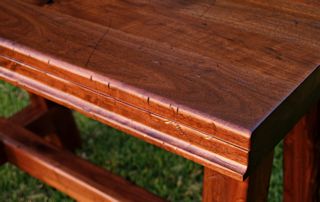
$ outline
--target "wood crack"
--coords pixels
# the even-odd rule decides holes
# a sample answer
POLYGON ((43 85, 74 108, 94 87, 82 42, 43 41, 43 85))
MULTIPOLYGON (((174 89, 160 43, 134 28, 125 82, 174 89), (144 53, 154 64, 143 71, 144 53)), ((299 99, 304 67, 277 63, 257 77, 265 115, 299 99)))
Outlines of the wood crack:
POLYGON ((93 48, 93 49, 90 54, 85 65, 86 68, 90 63, 90 61, 94 54, 97 49, 107 34, 109 33, 111 24, 112 21, 110 21, 108 28, 99 39, 96 43, 94 47, 93 48))

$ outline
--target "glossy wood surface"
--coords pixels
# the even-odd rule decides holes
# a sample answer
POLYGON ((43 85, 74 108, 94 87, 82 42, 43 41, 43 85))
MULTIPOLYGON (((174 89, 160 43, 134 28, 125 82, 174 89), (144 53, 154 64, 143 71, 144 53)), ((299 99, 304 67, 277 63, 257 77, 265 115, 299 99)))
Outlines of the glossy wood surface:
POLYGON ((320 119, 320 104, 314 107, 302 118, 285 139, 284 144, 284 202, 295 202, 308 201, 316 202, 320 201, 320 129, 319 123, 320 119))
POLYGON ((273 155, 272 151, 263 161, 255 171, 249 178, 242 182, 237 181, 212 170, 204 167, 203 192, 203 202, 266 202, 267 200, 269 184, 272 169, 273 155))
POLYGON ((137 187, 121 178, 110 173, 79 158, 67 151, 51 145, 36 135, 10 122, 0 119, 0 140, 3 144, 6 155, 10 162, 26 172, 65 193, 77 200, 82 202, 93 201, 106 201, 110 202, 121 201, 127 202, 136 201, 164 201, 154 195, 142 189, 137 187))
MULTIPOLYGON (((47 86, 44 87, 43 84, 36 81, 31 78, 20 75, 0 68, 0 72, 4 73, 6 80, 31 92, 38 95, 54 101, 62 105, 80 112, 89 117, 123 131, 134 136, 142 139, 147 142, 160 147, 210 168, 239 180, 243 180, 244 175, 246 171, 246 165, 231 160, 218 154, 221 153, 225 154, 236 159, 249 153, 236 147, 213 139, 202 138, 212 144, 213 151, 209 151, 181 139, 175 138, 165 133, 160 132, 131 120, 125 117, 116 115, 107 110, 98 106, 93 105, 87 101, 78 98, 60 90, 47 86)), ((23 67, 17 63, 9 62, 22 70, 23 67)), ((186 135, 180 137, 191 138, 186 135)), ((64 84, 63 82, 57 82, 57 84, 64 84)), ((48 81, 48 77, 44 78, 48 81)))
POLYGON ((251 173, 308 108, 314 102, 319 98, 320 74, 318 66, 320 62, 319 48, 320 38, 318 4, 301 1, 287 5, 285 0, 270 5, 258 0, 244 1, 211 0, 177 1, 168 0, 160 1, 153 0, 149 1, 73 0, 68 1, 56 0, 49 5, 36 0, 1 0, 0 5, 0 77, 14 84, 29 90, 145 140, 237 179, 242 179, 251 173))

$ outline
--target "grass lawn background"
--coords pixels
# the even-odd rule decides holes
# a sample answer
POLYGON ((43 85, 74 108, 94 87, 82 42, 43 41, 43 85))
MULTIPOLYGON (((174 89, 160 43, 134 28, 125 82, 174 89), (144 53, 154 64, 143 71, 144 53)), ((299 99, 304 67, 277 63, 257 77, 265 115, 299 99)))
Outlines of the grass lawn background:
MULTIPOLYGON (((97 122, 83 116, 78 113, 74 113, 83 141, 83 147, 77 151, 78 155, 114 173, 119 175, 148 190, 170 201, 184 202, 193 201, 201 201, 202 183, 202 167, 192 162, 151 145, 97 122)), ((38 202, 49 201, 73 201, 72 199, 26 174, 9 164, 0 166, 0 201, 34 201, 38 202)), ((0 116, 8 117, 28 104, 28 97, 27 93, 6 83, 0 81, 0 116)), ((274 202, 278 202, 282 201, 282 143, 276 147, 269 196, 269 201, 274 202)))

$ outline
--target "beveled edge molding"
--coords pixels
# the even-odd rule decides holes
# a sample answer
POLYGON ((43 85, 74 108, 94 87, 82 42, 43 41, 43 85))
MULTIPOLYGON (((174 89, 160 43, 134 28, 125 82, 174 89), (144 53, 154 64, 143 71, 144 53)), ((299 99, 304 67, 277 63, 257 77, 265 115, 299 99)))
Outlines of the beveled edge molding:
POLYGON ((121 101, 137 107, 168 118, 173 120, 174 119, 180 123, 200 131, 214 138, 218 139, 246 150, 250 147, 250 141, 251 131, 216 118, 217 117, 210 117, 205 113, 193 110, 187 106, 180 105, 157 95, 148 93, 145 91, 107 77, 103 75, 92 72, 86 69, 60 60, 54 57, 37 51, 17 43, 0 37, 0 56, 18 61, 46 72, 65 80, 71 81, 82 86, 84 82, 86 87, 92 90, 101 92, 121 101))
POLYGON ((111 112, 77 97, 66 93, 61 90, 57 89, 35 80, 7 69, 0 65, 0 78, 14 85, 62 105, 77 111, 91 118, 129 134, 164 149, 212 169, 220 173, 240 181, 244 180, 244 175, 247 169, 247 165, 236 162, 225 157, 209 151, 198 146, 193 145, 187 142, 158 131, 144 125, 131 120, 117 114, 111 112))

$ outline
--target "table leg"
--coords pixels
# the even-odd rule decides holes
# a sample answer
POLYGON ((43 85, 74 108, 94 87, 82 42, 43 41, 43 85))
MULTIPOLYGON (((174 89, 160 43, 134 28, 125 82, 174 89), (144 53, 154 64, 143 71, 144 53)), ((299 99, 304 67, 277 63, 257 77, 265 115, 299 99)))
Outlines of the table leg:
POLYGON ((267 201, 267 196, 270 178, 272 168, 273 156, 273 152, 268 156, 267 156, 261 164, 253 174, 248 178, 244 181, 237 181, 233 179, 226 176, 220 174, 208 168, 204 168, 203 195, 203 201, 206 202, 235 202, 233 201, 242 202, 248 201, 251 202, 263 202, 267 201))
POLYGON ((38 134, 44 135, 48 140, 58 146, 62 147, 71 151, 73 151, 81 145, 81 141, 78 130, 73 117, 71 110, 46 100, 45 101, 47 104, 49 109, 48 113, 36 121, 26 127, 30 130, 38 134))
POLYGON ((286 136, 284 143, 284 202, 302 202, 320 201, 320 146, 319 123, 320 119, 319 114, 320 104, 314 108, 298 122, 291 132, 286 136))
POLYGON ((49 101, 36 95, 30 94, 30 105, 10 118, 11 121, 18 124, 43 137, 50 142, 60 147, 73 151, 77 148, 81 146, 81 141, 78 130, 73 117, 71 110, 57 104, 49 101))

